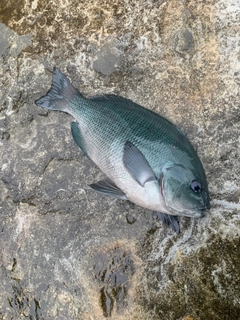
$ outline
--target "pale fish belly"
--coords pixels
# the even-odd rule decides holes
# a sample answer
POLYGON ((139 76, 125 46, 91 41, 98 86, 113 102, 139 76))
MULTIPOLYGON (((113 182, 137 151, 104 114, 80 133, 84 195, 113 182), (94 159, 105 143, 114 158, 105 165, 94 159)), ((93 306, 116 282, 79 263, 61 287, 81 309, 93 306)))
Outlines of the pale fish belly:
POLYGON ((121 152, 117 152, 108 158, 111 164, 111 170, 105 167, 100 168, 126 195, 129 200, 134 203, 147 209, 156 211, 160 211, 165 213, 169 213, 165 207, 165 203, 162 197, 158 182, 147 182, 143 187, 135 180, 132 177, 126 169, 121 158, 121 152), (116 161, 116 156, 120 160, 116 161))

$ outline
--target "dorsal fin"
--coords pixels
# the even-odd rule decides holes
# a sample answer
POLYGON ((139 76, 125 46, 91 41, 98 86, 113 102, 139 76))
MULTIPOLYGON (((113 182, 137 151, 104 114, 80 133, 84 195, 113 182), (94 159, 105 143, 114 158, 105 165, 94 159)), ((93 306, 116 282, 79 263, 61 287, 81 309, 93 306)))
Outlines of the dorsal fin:
POLYGON ((101 102, 123 102, 128 104, 132 103, 131 104, 135 103, 129 99, 113 94, 106 94, 104 95, 98 95, 89 97, 88 99, 92 101, 101 102))

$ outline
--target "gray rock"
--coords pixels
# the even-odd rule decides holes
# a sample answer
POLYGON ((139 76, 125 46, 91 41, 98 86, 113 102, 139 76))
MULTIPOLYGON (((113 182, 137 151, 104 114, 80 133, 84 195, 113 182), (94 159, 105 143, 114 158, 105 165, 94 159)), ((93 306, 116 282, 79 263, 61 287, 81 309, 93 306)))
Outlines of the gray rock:
POLYGON ((31 45, 31 35, 29 34, 24 35, 20 36, 13 31, 4 24, 0 22, 0 31, 1 35, 0 42, 0 62, 3 63, 3 61, 6 57, 10 55, 11 57, 16 58, 21 51, 27 47, 31 45))
POLYGON ((220 0, 216 2, 175 0, 135 2, 104 1, 90 2, 71 0, 67 2, 54 0, 24 1, 6 1, 0 9, 0 186, 0 319, 59 319, 136 319, 200 320, 204 319, 239 320, 240 308, 239 218, 240 204, 239 134, 240 130, 239 102, 239 2, 220 0), (70 116, 57 112, 47 112, 35 106, 34 101, 50 88, 53 66, 59 67, 84 94, 116 93, 129 98, 167 117, 185 132, 196 148, 206 170, 211 196, 211 209, 202 220, 180 219, 181 231, 180 236, 154 220, 151 213, 130 203, 106 198, 93 192, 87 185, 102 179, 101 173, 82 153, 74 143, 70 133, 70 116))
POLYGON ((93 69, 98 72, 102 73, 104 75, 109 75, 114 72, 117 71, 118 66, 120 65, 121 59, 121 52, 117 47, 118 43, 116 39, 113 39, 109 38, 111 39, 106 39, 105 43, 100 48, 99 52, 96 52, 96 58, 94 58, 93 63, 93 69))

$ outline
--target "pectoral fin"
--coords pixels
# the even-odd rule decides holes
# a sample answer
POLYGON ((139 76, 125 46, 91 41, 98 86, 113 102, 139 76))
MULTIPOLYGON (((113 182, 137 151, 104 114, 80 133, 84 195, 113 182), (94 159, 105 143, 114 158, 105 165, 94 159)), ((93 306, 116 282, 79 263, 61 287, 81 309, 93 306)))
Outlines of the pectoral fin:
POLYGON ((105 179, 93 184, 89 185, 89 187, 97 192, 116 198, 122 199, 123 200, 127 200, 127 197, 124 192, 123 192, 109 179, 105 179))
POLYGON ((132 177, 134 179, 142 186, 144 186, 146 182, 154 181, 158 180, 157 179, 151 167, 145 157, 142 153, 135 145, 128 141, 124 144, 123 163, 125 167, 132 177))
POLYGON ((178 234, 180 233, 180 228, 177 216, 169 215, 164 213, 158 212, 153 212, 154 215, 158 221, 160 220, 178 234))

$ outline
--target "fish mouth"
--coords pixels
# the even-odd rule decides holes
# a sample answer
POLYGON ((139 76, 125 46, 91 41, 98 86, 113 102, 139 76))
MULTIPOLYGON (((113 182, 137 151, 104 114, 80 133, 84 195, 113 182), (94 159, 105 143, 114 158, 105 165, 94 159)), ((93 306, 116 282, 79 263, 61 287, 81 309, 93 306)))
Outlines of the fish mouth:
POLYGON ((211 209, 210 208, 210 204, 209 203, 205 205, 200 208, 197 208, 197 210, 201 213, 199 217, 200 218, 204 217, 205 216, 205 212, 203 211, 211 209))
POLYGON ((183 208, 182 210, 178 209, 178 211, 175 207, 169 206, 168 207, 169 214, 185 217, 194 218, 203 218, 205 216, 205 212, 203 211, 207 208, 205 206, 200 208, 194 207, 196 208, 189 209, 185 209, 183 208))
POLYGON ((208 204, 200 208, 196 208, 199 210, 209 210, 210 209, 210 205, 208 204))
POLYGON ((181 210, 176 210, 176 208, 170 208, 174 210, 174 214, 179 216, 193 218, 202 218, 206 215, 205 214, 204 210, 206 209, 205 206, 204 207, 198 208, 197 207, 190 210, 188 210, 184 209, 180 211, 181 210))
POLYGON ((205 215, 204 210, 202 210, 201 209, 200 214, 198 218, 203 218, 205 215))
POLYGON ((192 211, 191 209, 189 214, 185 213, 187 214, 184 216, 192 217, 201 218, 205 216, 205 210, 209 210, 210 209, 210 205, 208 204, 205 205, 200 207, 195 207, 192 211))
MULTIPOLYGON (((194 217, 199 218, 203 218, 205 215, 205 210, 209 210, 210 209, 210 205, 208 204, 205 205, 197 208, 196 206, 195 210, 192 210, 195 212, 194 217)), ((192 217, 194 216, 192 215, 188 215, 192 217)))
POLYGON ((182 211, 181 216, 183 216, 193 218, 202 218, 206 215, 205 214, 203 210, 200 210, 196 209, 198 210, 193 210, 188 212, 186 211, 182 211))

